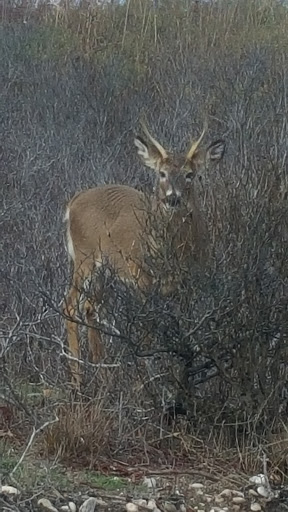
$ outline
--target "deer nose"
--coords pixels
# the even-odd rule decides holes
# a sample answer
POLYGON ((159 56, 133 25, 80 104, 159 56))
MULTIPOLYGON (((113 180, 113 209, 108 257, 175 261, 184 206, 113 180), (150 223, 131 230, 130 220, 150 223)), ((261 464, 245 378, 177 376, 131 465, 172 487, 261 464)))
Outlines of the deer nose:
POLYGON ((166 197, 166 201, 167 205, 173 208, 176 208, 180 206, 181 202, 181 198, 176 194, 172 194, 166 197))

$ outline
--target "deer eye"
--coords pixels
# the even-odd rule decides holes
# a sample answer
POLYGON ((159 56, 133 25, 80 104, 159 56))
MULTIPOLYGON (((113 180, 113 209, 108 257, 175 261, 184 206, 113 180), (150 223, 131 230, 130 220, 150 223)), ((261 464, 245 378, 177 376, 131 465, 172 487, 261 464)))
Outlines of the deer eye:
POLYGON ((167 175, 165 171, 160 171, 159 174, 161 180, 163 180, 167 178, 167 175))
POLYGON ((192 172, 188 172, 186 175, 186 181, 188 182, 192 182, 194 175, 194 173, 192 172))

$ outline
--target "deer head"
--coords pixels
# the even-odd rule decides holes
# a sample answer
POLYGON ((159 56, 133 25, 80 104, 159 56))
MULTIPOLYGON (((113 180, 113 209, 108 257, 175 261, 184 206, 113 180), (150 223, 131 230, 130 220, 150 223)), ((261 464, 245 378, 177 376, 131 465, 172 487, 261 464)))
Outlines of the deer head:
POLYGON ((194 189, 194 179, 198 171, 204 167, 210 162, 217 162, 221 160, 225 152, 225 142, 219 138, 205 149, 200 147, 202 141, 206 130, 204 129, 200 137, 192 143, 190 148, 186 154, 174 153, 165 149, 149 132, 146 126, 142 123, 144 137, 138 135, 134 141, 141 159, 146 166, 156 171, 157 175, 156 194, 159 199, 167 209, 189 209, 193 207, 191 203, 193 200, 192 196, 194 189))

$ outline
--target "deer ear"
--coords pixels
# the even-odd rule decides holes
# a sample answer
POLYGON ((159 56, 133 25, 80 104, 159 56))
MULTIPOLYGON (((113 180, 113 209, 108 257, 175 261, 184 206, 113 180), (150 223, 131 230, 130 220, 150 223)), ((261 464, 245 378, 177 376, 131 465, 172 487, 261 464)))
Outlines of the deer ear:
POLYGON ((148 167, 154 169, 159 169, 160 166, 163 160, 163 158, 160 152, 156 147, 148 145, 142 137, 138 136, 134 140, 135 146, 136 144, 138 154, 143 163, 148 167))
POLYGON ((225 153, 226 147, 225 141, 221 139, 214 141, 207 149, 206 154, 206 159, 211 161, 214 162, 220 161, 223 157, 225 153))
POLYGON ((136 136, 134 140, 134 142, 138 150, 138 154, 141 158, 142 159, 146 160, 149 156, 148 146, 145 142, 140 136, 136 136))
POLYGON ((188 163, 189 163, 192 170, 195 170, 195 164, 196 166, 200 166, 204 165, 206 156, 206 152, 205 149, 201 148, 195 151, 190 159, 188 159, 188 163))

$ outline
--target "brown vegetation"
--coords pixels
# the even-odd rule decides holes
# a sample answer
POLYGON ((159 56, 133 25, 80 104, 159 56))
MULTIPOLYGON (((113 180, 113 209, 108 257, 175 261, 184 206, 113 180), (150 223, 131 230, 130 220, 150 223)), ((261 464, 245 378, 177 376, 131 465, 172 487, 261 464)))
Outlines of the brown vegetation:
MULTIPOLYGON (((27 10, 24 24, 5 3, 2 10, 1 45, 1 144, 0 148, 1 240, 1 321, 0 370, 2 405, 12 402, 25 428, 48 420, 58 413, 59 421, 48 427, 41 438, 46 453, 60 453, 64 458, 82 453, 79 431, 83 430, 85 448, 91 446, 89 462, 96 467, 100 457, 128 457, 129 448, 143 461, 191 457, 198 449, 204 456, 215 451, 238 462, 245 470, 259 466, 263 446, 270 454, 271 471, 277 463, 283 469, 287 461, 273 456, 270 437, 284 431, 287 411, 287 87, 288 11, 277 3, 246 0, 208 4, 168 1, 155 8, 146 0, 132 0, 123 6, 87 7, 27 10), (161 267, 164 274, 170 272, 181 285, 167 298, 160 293, 161 274, 143 298, 110 267, 101 276, 104 287, 105 322, 94 326, 101 330, 106 352, 103 369, 89 363, 83 340, 81 365, 85 368, 85 388, 76 405, 69 397, 66 336, 61 315, 61 304, 69 278, 63 241, 63 206, 77 191, 100 184, 124 184, 149 193, 153 189, 154 175, 144 173, 130 147, 141 111, 146 111, 150 125, 165 147, 185 147, 208 118, 207 141, 222 136, 228 143, 223 165, 202 171, 195 183, 211 241, 212 262, 207 268, 178 269, 173 254, 165 252, 161 267), (57 396, 42 397, 43 387, 58 390, 57 396)), ((84 322, 81 339, 87 335, 84 322)))

